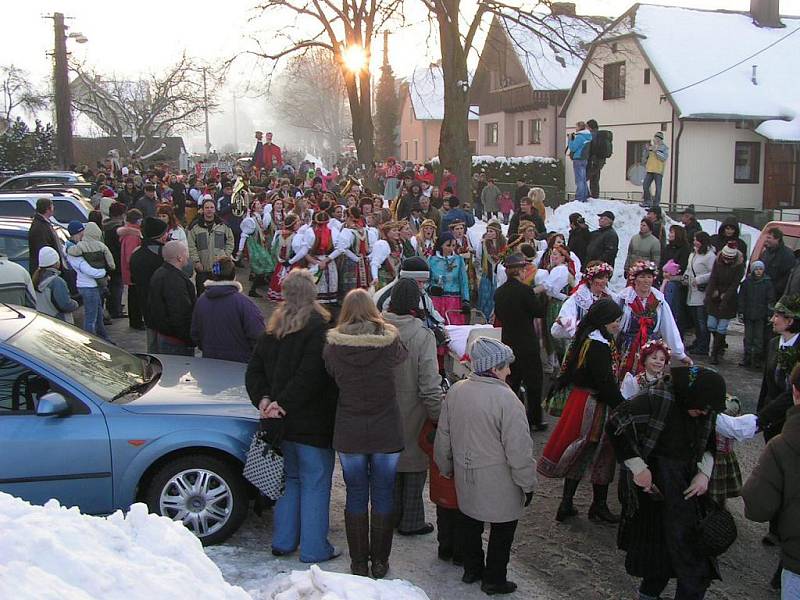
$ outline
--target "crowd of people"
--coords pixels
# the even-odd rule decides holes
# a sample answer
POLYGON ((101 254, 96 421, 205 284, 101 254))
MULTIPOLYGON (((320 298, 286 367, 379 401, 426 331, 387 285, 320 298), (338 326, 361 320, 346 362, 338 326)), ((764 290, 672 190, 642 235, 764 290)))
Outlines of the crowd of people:
POLYGON ((656 599, 672 577, 678 580, 677 600, 701 598, 718 573, 716 555, 692 542, 699 521, 727 498, 744 494, 749 517, 771 522, 767 543, 781 543, 783 590, 797 589, 800 574, 792 483, 779 484, 783 463, 797 464, 795 397, 800 398, 797 347, 800 343, 800 273, 779 229, 769 230, 763 254, 750 263, 737 221, 728 218, 712 237, 702 230, 691 207, 668 229, 658 205, 650 206, 628 248, 623 272, 628 284, 619 294, 609 288, 620 246, 612 211, 603 211, 593 232, 579 212, 571 215, 568 234, 548 230, 544 190, 519 182, 512 207, 503 212, 493 182, 476 177, 475 195, 466 207, 455 194, 456 180, 446 171, 438 189, 428 168, 407 169, 388 159, 383 194, 374 194, 357 180, 301 164, 291 179, 269 140, 258 145, 252 172, 173 173, 161 166, 140 174, 97 173, 95 180, 97 206, 88 223, 70 222, 67 247, 61 246, 51 224, 52 202, 40 199, 29 239, 36 310, 67 321, 82 303, 84 329, 107 339, 107 318, 127 318, 131 328, 146 330, 148 351, 219 358, 247 363, 246 388, 270 435, 280 436, 287 486, 276 505, 272 551, 277 557, 298 551, 303 562, 324 562, 341 554, 328 540, 332 472, 337 453, 347 489, 344 519, 352 573, 380 578, 388 573, 393 535, 432 534, 422 499, 427 478, 435 506, 439 558, 463 566, 462 582, 478 582, 488 595, 514 592, 506 570, 518 520, 532 501, 537 475, 565 480, 557 521, 577 517, 573 497, 587 471, 594 491, 589 520, 617 524, 629 574, 641 578, 640 599, 656 599), (739 315, 745 323, 745 366, 764 370, 757 415, 739 415, 722 376, 692 360, 723 361, 730 322, 739 315), (448 388, 443 379, 449 325, 469 325, 482 316, 495 328, 472 342, 463 358, 470 375, 448 388), (761 432, 771 441, 744 492, 733 444, 761 432), (608 488, 619 470, 622 515, 608 506, 608 488), (548 435, 541 458, 534 460, 532 434, 548 435), (245 295, 235 274, 247 263, 251 287, 245 295), (252 298, 262 294, 273 304, 268 320, 252 298), (477 220, 487 221, 480 241, 469 235, 477 220), (486 522, 492 524, 486 553, 480 539, 486 522), (560 417, 550 434, 544 413, 560 417))

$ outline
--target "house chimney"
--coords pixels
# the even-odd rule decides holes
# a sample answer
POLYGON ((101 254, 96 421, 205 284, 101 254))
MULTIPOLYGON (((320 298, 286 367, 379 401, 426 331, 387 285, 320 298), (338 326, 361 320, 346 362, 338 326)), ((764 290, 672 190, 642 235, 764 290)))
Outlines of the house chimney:
POLYGON ((755 24, 760 27, 773 28, 780 28, 785 26, 780 20, 779 0, 750 0, 750 13, 755 24))
POLYGON ((757 65, 752 65, 752 72, 751 81, 753 85, 758 85, 757 76, 757 65))
POLYGON ((576 16, 576 4, 573 2, 553 2, 550 6, 552 16, 576 16))

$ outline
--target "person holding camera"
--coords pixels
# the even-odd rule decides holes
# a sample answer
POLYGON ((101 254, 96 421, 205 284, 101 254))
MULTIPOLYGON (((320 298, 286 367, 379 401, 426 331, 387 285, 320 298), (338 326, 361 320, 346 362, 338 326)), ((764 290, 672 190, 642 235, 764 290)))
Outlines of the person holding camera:
POLYGON ((669 149, 663 141, 664 137, 663 132, 657 131, 648 145, 644 156, 646 172, 643 182, 643 201, 641 206, 646 208, 659 205, 661 193, 663 176, 665 165, 669 155, 669 149), (651 195, 650 189, 653 183, 655 183, 655 196, 651 195))

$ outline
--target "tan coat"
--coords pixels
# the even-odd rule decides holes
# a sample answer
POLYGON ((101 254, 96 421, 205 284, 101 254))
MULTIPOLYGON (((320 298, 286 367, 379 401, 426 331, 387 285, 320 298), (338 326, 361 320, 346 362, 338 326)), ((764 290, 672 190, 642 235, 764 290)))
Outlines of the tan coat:
POLYGON ((533 445, 523 404, 506 384, 496 379, 470 374, 468 378, 453 385, 443 402, 435 443, 434 456, 436 464, 444 475, 454 475, 459 507, 463 513, 477 520, 496 523, 517 520, 521 515, 526 493, 534 490, 536 483, 536 462, 533 457, 533 445))
POLYGON ((426 420, 438 421, 442 400, 434 333, 430 329, 426 328, 421 320, 411 315, 396 315, 392 313, 383 313, 384 318, 398 329, 401 341, 408 350, 408 357, 395 368, 395 382, 396 394, 402 418, 405 444, 398 465, 398 472, 423 472, 428 469, 429 463, 427 455, 423 452, 418 443, 419 435, 426 420))
POLYGON ((694 252, 689 256, 686 272, 684 276, 683 283, 688 287, 687 306, 703 306, 705 303, 705 297, 706 293, 705 289, 701 290, 697 287, 708 283, 716 258, 713 248, 709 248, 705 255, 701 255, 694 252), (691 285, 694 281, 697 285, 691 285))

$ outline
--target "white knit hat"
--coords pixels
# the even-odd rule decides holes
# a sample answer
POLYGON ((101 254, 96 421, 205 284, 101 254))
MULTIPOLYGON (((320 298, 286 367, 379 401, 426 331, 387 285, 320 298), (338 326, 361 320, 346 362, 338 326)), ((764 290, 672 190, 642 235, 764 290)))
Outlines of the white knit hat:
POLYGON ((470 368, 475 373, 483 373, 500 365, 509 364, 514 361, 514 354, 510 347, 495 339, 482 336, 475 339, 468 350, 470 358, 470 368))
POLYGON ((53 248, 49 246, 45 246, 40 249, 38 256, 38 261, 39 267, 48 267, 56 265, 60 262, 60 257, 58 252, 53 248))

